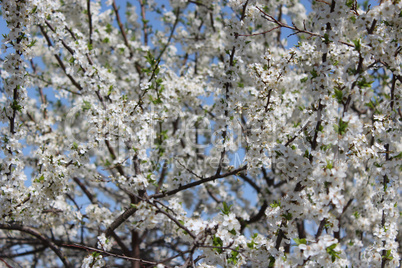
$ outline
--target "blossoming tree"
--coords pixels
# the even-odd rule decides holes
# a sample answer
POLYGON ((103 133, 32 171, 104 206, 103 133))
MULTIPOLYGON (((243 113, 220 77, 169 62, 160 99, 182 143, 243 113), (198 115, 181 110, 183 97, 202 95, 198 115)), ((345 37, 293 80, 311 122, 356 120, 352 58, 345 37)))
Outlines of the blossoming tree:
POLYGON ((310 12, 297 0, 189 0, 153 1, 139 0, 120 8, 123 2, 90 0, 1 0, 1 14, 9 29, 2 42, 1 82, 0 239, 0 261, 4 267, 356 267, 399 267, 402 237, 398 232, 401 197, 400 179, 401 175, 402 2, 395 0, 369 4, 353 1, 313 0, 310 12), (298 40, 297 45, 287 45, 289 35, 298 40))

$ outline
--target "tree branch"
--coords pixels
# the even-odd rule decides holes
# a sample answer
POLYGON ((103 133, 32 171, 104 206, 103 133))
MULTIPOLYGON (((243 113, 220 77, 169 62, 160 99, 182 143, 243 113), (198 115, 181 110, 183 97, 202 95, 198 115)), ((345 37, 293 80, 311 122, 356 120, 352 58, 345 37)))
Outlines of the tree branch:
POLYGON ((0 224, 0 229, 7 230, 15 230, 23 232, 31 235, 37 238, 43 242, 43 243, 51 248, 60 259, 63 262, 64 266, 68 268, 73 266, 69 263, 69 262, 65 257, 59 247, 55 244, 49 239, 40 233, 40 232, 33 228, 19 225, 17 224, 0 224))
POLYGON ((196 181, 179 187, 179 188, 169 191, 156 194, 149 196, 150 199, 155 197, 155 199, 173 195, 181 191, 194 187, 213 180, 226 177, 233 175, 237 175, 240 172, 247 169, 247 165, 245 165, 245 166, 224 174, 213 175, 213 176, 196 181))

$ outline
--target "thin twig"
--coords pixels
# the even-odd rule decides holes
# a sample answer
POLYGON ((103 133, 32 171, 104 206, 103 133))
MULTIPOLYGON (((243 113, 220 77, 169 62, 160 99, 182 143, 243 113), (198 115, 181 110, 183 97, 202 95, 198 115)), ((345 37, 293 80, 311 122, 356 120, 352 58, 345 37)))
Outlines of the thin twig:
POLYGON ((89 31, 89 44, 93 45, 92 44, 92 31, 93 33, 92 19, 90 7, 91 5, 91 0, 87 0, 87 13, 88 17, 89 31))
MULTIPOLYGON (((263 17, 269 21, 274 23, 281 27, 290 29, 295 31, 296 34, 300 33, 304 33, 310 35, 310 36, 314 36, 324 38, 322 35, 305 30, 301 29, 296 26, 295 25, 291 26, 285 23, 279 21, 272 16, 266 13, 261 9, 258 7, 256 7, 260 12, 264 14, 264 16, 263 17)), ((337 41, 340 43, 346 45, 350 47, 354 47, 354 45, 343 41, 337 41)))
POLYGON ((139 1, 141 8, 141 14, 143 25, 144 41, 144 42, 147 47, 148 43, 148 37, 147 26, 147 22, 145 16, 146 16, 145 13, 145 6, 143 0, 139 0, 139 1))
POLYGON ((129 50, 130 52, 130 58, 132 58, 133 54, 132 48, 131 47, 128 41, 126 33, 122 23, 121 20, 115 0, 113 0, 113 4, 112 4, 116 17, 117 22, 125 45, 129 50))
POLYGON ((237 175, 238 173, 247 169, 247 165, 245 165, 245 166, 224 174, 220 174, 211 176, 191 183, 181 186, 176 189, 169 191, 156 194, 149 196, 149 198, 160 198, 173 195, 181 191, 200 185, 207 182, 226 177, 233 175, 237 175))
POLYGON ((0 224, 0 229, 7 230, 15 230, 30 234, 37 238, 43 242, 53 250, 56 255, 60 258, 65 267, 72 267, 72 266, 61 251, 60 248, 49 239, 40 233, 40 232, 33 228, 16 224, 0 224))
POLYGON ((111 256, 127 260, 136 261, 138 261, 144 264, 147 264, 156 265, 160 262, 154 262, 141 259, 137 258, 129 257, 122 255, 117 254, 103 250, 87 246, 83 245, 75 244, 65 244, 61 245, 64 247, 71 248, 82 249, 87 251, 91 251, 100 253, 104 255, 111 256))

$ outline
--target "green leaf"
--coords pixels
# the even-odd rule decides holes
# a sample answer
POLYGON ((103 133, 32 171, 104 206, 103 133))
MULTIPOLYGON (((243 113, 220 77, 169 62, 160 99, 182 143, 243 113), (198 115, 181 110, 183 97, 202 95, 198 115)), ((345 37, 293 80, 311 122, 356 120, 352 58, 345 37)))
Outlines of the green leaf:
POLYGON ((106 27, 106 31, 109 35, 111 33, 113 29, 112 30, 112 25, 111 24, 107 24, 106 27))
POLYGON ((354 0, 347 0, 346 3, 346 5, 350 8, 352 8, 354 3, 354 0))
POLYGON ((308 78, 309 77, 305 77, 299 80, 301 81, 299 82, 303 83, 307 82, 308 78))
POLYGON ((280 215, 283 217, 287 220, 290 221, 292 218, 292 213, 289 213, 289 212, 285 214, 280 215))
POLYGON ((32 9, 31 14, 34 14, 37 10, 38 7, 36 5, 33 10, 32 9))
POLYGON ((223 209, 221 208, 222 213, 225 215, 229 215, 230 211, 230 209, 232 205, 228 205, 224 200, 223 205, 223 209))
POLYGON ((310 157, 310 153, 309 150, 306 149, 304 153, 303 157, 308 158, 310 157))
POLYGON ((71 149, 77 150, 78 148, 78 144, 75 142, 74 141, 71 149))
POLYGON ((91 108, 91 103, 87 101, 82 101, 85 103, 82 105, 82 109, 85 111, 92 109, 91 108))
POLYGON ((270 207, 274 208, 282 206, 281 205, 280 201, 278 201, 274 200, 274 203, 272 203, 271 202, 270 207))
POLYGON ((145 57, 146 61, 152 66, 154 65, 155 61, 153 54, 149 51, 147 51, 147 55, 145 57))
POLYGON ((319 125, 318 127, 318 131, 321 132, 323 131, 324 127, 323 125, 319 125))
POLYGON ((30 44, 27 46, 30 48, 34 46, 37 41, 38 40, 32 40, 30 44))
POLYGON ((359 212, 355 211, 353 214, 353 215, 357 220, 360 216, 359 212))
POLYGON ((365 77, 361 77, 363 78, 358 81, 357 82, 358 87, 361 88, 370 88, 372 84, 374 81, 375 80, 371 81, 367 81, 365 77))
POLYGON ((163 101, 159 98, 154 99, 152 96, 149 96, 150 101, 154 104, 154 105, 163 103, 163 101))
POLYGON ((324 35, 324 43, 329 44, 330 43, 329 36, 326 32, 324 35))
POLYGON ((384 165, 382 164, 377 163, 379 162, 374 162, 373 165, 379 168, 380 168, 384 165))
POLYGON ((268 266, 269 268, 273 268, 275 264, 275 260, 276 261, 274 257, 272 256, 270 256, 269 259, 270 261, 268 266))
POLYGON ((365 0, 362 5, 363 6, 363 10, 366 11, 368 10, 369 2, 369 0, 365 0))
POLYGON ((13 100, 13 103, 12 101, 11 107, 13 110, 21 112, 23 107, 20 105, 19 104, 17 100, 13 100))
POLYGON ((348 125, 348 122, 343 121, 342 118, 340 118, 338 124, 339 125, 334 125, 334 130, 340 135, 344 135, 346 133, 348 125))
POLYGON ((307 242, 305 238, 297 239, 299 238, 293 238, 293 239, 297 245, 303 244, 307 244, 307 242))
POLYGON ((310 72, 312 76, 312 78, 314 78, 318 77, 318 74, 316 70, 314 69, 310 72))
POLYGON ((215 251, 219 253, 219 254, 223 252, 223 249, 221 248, 223 245, 223 241, 218 237, 214 235, 213 240, 213 246, 217 248, 214 248, 215 251))
POLYGON ((384 259, 389 260, 393 260, 393 256, 391 254, 391 249, 387 249, 389 250, 386 250, 386 254, 383 256, 381 257, 384 259))
POLYGON ((238 257, 239 253, 238 249, 239 251, 239 246, 237 246, 236 249, 236 251, 234 251, 232 250, 230 257, 228 259, 229 262, 234 264, 235 266, 238 262, 238 257))
POLYGON ((365 106, 371 108, 371 109, 375 109, 375 107, 376 103, 371 100, 369 101, 371 102, 365 103, 365 106))
POLYGON ((101 255, 100 254, 99 252, 93 252, 92 255, 95 259, 96 258, 101 255))
POLYGON ((401 159, 402 159, 402 152, 401 152, 397 155, 392 157, 392 158, 401 159))
POLYGON ((327 151, 332 148, 332 144, 331 143, 326 145, 321 145, 320 148, 321 150, 326 151, 327 151))
POLYGON ((41 175, 39 178, 34 180, 36 182, 40 183, 44 181, 44 175, 41 175))
POLYGON ((329 160, 327 160, 327 164, 326 169, 332 169, 333 167, 333 161, 329 160))
POLYGON ((331 256, 332 263, 333 262, 337 259, 335 258, 340 258, 339 255, 341 253, 334 250, 337 246, 338 244, 336 243, 334 244, 333 244, 326 248, 326 252, 331 256))
POLYGON ((252 242, 247 243, 247 247, 251 249, 253 249, 256 244, 254 241, 250 241, 252 242))
POLYGON ((361 46, 360 39, 356 39, 351 41, 353 42, 355 46, 355 50, 358 51, 362 50, 361 49, 361 46))
POLYGON ((338 89, 335 89, 335 92, 333 96, 334 97, 336 98, 337 102, 341 104, 343 100, 343 91, 338 89))

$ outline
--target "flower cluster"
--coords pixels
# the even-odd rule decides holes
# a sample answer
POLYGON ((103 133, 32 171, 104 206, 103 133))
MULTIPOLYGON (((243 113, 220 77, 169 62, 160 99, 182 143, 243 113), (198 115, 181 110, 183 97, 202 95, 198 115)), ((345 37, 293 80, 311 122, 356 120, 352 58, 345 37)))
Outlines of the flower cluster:
POLYGON ((400 264, 400 217, 402 161, 401 117, 402 51, 401 46, 402 4, 397 0, 368 5, 354 1, 313 1, 310 8, 295 0, 120 1, 116 0, 2 0, 1 15, 10 30, 3 35, 0 63, 0 122, 0 235, 3 239, 1 260, 7 265, 28 266, 33 259, 38 266, 93 267, 113 266, 148 267, 396 267, 400 264))

